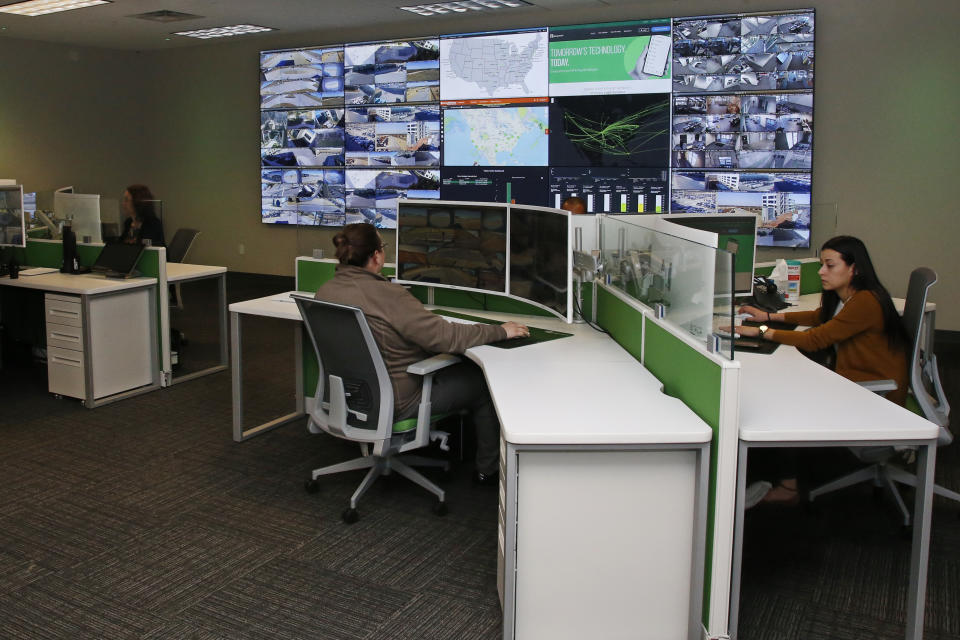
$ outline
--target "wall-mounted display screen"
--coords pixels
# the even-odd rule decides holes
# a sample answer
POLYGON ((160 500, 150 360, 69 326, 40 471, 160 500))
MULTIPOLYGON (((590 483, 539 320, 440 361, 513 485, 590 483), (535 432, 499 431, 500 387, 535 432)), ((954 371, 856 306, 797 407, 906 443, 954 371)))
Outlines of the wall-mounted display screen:
POLYGON ((760 220, 758 243, 776 246, 808 246, 813 150, 813 101, 815 15, 811 9, 530 28, 261 52, 260 57, 262 221, 266 223, 338 225, 363 219, 388 228, 396 223, 396 203, 405 197, 459 199, 553 207, 570 195, 584 196, 590 212, 620 213, 717 212, 748 209, 769 217, 760 220), (759 200, 759 191, 692 186, 696 174, 724 175, 752 185, 754 175, 774 176, 772 193, 788 194, 759 200))

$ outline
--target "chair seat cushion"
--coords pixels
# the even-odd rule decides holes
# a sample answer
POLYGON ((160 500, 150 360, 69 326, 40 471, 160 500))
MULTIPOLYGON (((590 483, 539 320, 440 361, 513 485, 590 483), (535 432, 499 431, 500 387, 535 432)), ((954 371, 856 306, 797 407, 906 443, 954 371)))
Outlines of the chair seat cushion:
MULTIPOLYGON (((413 417, 395 422, 392 428, 393 433, 404 433, 416 429, 417 425, 417 418, 413 417)), ((448 413, 444 414, 435 414, 430 416, 430 423, 432 424, 453 414, 448 413)))

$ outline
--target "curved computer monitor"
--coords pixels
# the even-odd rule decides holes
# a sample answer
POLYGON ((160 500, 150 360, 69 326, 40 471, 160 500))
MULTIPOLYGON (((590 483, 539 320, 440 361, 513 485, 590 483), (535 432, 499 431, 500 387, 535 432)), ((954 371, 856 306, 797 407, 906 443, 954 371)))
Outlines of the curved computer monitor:
POLYGON ((507 295, 507 211, 505 206, 491 203, 427 200, 400 200, 398 204, 397 231, 397 264, 396 279, 400 282, 507 295))
POLYGON ((568 211, 544 207, 523 205, 509 205, 509 257, 508 296, 520 299, 550 312, 569 322, 573 319, 572 255, 572 229, 571 215, 568 211))
POLYGON ((100 215, 100 194, 76 194, 57 191, 54 195, 54 211, 57 218, 65 221, 70 220, 72 229, 78 241, 97 243, 102 243, 102 237, 100 215))
POLYGON ((491 203, 431 200, 401 200, 398 207, 397 230, 397 267, 396 278, 397 282, 497 294, 521 300, 557 315, 568 322, 572 321, 571 225, 569 212, 543 207, 491 203))
POLYGON ((0 246, 7 246, 26 247, 26 230, 25 217, 23 213, 23 191, 21 185, 5 185, 0 187, 0 246))

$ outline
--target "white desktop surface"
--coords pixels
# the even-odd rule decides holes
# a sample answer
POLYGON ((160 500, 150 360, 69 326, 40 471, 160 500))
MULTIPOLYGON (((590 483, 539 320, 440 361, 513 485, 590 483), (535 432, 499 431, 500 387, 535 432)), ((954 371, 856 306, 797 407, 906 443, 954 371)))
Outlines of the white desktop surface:
POLYGON ((773 354, 738 353, 737 358, 741 363, 740 439, 750 441, 797 442, 922 440, 937 437, 938 429, 936 425, 810 360, 792 346, 781 344, 773 354))
POLYGON ((573 336, 510 349, 484 345, 468 349, 465 355, 483 369, 506 442, 527 445, 562 445, 688 443, 707 443, 712 437, 712 430, 681 401, 663 394, 660 381, 609 336, 585 324, 568 324, 558 319, 474 310, 458 310, 466 314, 502 321, 510 320, 539 328, 567 332, 573 336))
POLYGON ((301 317, 297 306, 290 294, 305 292, 290 291, 282 293, 234 303, 229 305, 229 312, 266 317, 271 317, 288 320, 300 321, 301 317))
POLYGON ((24 276, 14 279, 7 277, 0 278, 0 285, 42 290, 51 292, 81 295, 94 295, 155 285, 158 279, 151 277, 141 277, 125 279, 111 278, 98 274, 66 274, 57 272, 33 276, 24 276))
MULTIPOLYGON (((816 309, 820 306, 821 294, 819 293, 801 295, 797 304, 788 307, 781 310, 781 312, 812 311, 816 309)), ((901 298, 892 298, 893 303, 898 313, 903 314, 905 299, 901 298)), ((936 311, 936 304, 932 302, 927 302, 925 308, 926 312, 931 312, 936 311)))
POLYGON ((227 268, 222 266, 213 266, 178 263, 167 262, 166 266, 168 283, 174 283, 180 281, 195 279, 212 277, 227 272, 227 268))

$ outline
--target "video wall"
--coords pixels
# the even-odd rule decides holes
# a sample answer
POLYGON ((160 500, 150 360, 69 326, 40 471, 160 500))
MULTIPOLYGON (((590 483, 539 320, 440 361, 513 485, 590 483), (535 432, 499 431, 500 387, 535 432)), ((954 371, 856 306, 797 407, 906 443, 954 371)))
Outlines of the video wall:
POLYGON ((570 195, 584 199, 588 212, 617 213, 705 212, 759 215, 759 245, 809 247, 813 119, 814 12, 808 11, 662 19, 491 32, 260 52, 262 222, 275 224, 339 226, 360 220, 395 229, 399 199, 411 198, 500 202, 558 207, 570 195))

